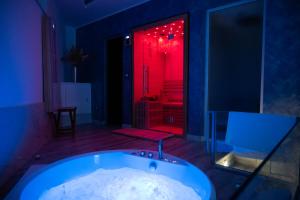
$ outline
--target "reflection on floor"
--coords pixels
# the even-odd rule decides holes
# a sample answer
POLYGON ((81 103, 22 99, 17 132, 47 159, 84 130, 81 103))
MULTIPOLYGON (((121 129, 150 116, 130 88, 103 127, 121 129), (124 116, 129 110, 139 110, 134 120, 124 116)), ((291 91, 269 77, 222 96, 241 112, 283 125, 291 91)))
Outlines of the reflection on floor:
POLYGON ((151 140, 154 141, 164 140, 168 138, 175 136, 166 132, 157 131, 141 129, 133 128, 123 128, 121 129, 112 130, 113 133, 123 134, 129 136, 145 139, 151 140))
POLYGON ((182 128, 167 126, 169 125, 162 125, 158 126, 153 126, 149 129, 161 131, 174 134, 178 135, 182 135, 183 134, 183 130, 182 128))
MULTIPOLYGON (((124 149, 140 149, 157 150, 157 142, 115 134, 114 135, 111 131, 116 128, 104 128, 92 126, 79 127, 75 138, 69 135, 62 136, 54 139, 42 148, 38 153, 41 157, 37 160, 33 159, 27 162, 20 171, 8 180, 4 185, 0 186, 0 200, 12 188, 23 175, 31 165, 38 164, 46 164, 71 156, 84 153, 103 150, 124 149)), ((236 186, 241 184, 245 180, 245 176, 216 168, 211 165, 209 156, 205 152, 205 147, 204 143, 188 141, 179 137, 171 137, 173 138, 166 139, 164 143, 164 152, 177 156, 186 160, 197 166, 208 175, 215 187, 217 194, 217 199, 224 200, 228 199, 237 190, 236 186)))
POLYGON ((246 155, 242 155, 232 152, 230 153, 229 153, 220 159, 216 162, 217 164, 225 167, 229 167, 235 169, 241 170, 249 172, 253 172, 261 163, 263 159, 264 158, 260 158, 257 156, 250 157, 246 155))

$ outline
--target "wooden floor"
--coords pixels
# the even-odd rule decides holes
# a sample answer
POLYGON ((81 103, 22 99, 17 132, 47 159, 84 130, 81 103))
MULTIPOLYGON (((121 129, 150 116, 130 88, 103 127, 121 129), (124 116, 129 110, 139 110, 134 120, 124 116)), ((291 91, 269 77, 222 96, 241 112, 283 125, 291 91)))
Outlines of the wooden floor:
MULTIPOLYGON (((71 156, 89 152, 105 150, 122 149, 140 149, 157 150, 157 143, 152 141, 116 134, 111 132, 112 128, 102 128, 91 126, 86 126, 78 129, 75 139, 71 135, 67 135, 55 138, 46 145, 37 153, 39 156, 34 158, 25 165, 23 169, 18 172, 16 175, 6 182, 6 184, 0 187, 0 199, 8 193, 8 192, 17 182, 31 165, 38 164, 46 164, 71 156)), ((236 190, 238 185, 239 185, 245 180, 244 176, 239 175, 220 169, 213 167, 210 162, 209 157, 204 150, 204 144, 199 142, 188 141, 180 137, 173 137, 164 141, 164 152, 177 156, 186 160, 195 165, 207 174, 208 177, 210 178, 216 189, 217 199, 228 199, 236 190)))

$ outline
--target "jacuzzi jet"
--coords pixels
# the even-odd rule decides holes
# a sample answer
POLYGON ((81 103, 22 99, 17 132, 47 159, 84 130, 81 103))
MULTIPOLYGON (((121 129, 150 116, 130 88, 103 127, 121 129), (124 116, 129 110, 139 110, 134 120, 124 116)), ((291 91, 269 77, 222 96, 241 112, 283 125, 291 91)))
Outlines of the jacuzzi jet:
POLYGON ((98 155, 94 155, 94 163, 96 164, 100 164, 100 156, 98 155))
POLYGON ((156 162, 151 162, 149 165, 149 167, 150 171, 154 172, 155 170, 156 172, 157 166, 156 162))

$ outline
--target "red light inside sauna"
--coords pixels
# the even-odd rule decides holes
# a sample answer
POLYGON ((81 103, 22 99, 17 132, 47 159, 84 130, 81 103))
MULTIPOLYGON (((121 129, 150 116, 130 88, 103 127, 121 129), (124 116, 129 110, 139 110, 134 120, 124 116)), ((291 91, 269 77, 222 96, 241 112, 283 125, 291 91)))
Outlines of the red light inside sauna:
POLYGON ((134 109, 135 123, 138 128, 150 129, 162 131, 180 135, 183 134, 184 121, 183 102, 183 94, 184 50, 184 34, 183 29, 184 20, 180 19, 168 23, 134 32, 134 109), (141 106, 146 104, 148 106, 141 106), (140 115, 144 112, 143 116, 140 115))

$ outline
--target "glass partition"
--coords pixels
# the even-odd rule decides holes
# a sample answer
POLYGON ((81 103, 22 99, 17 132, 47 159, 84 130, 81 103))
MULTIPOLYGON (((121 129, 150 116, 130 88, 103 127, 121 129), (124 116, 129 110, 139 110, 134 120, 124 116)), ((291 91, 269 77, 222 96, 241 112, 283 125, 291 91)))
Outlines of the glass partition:
POLYGON ((210 125, 210 136, 209 145, 213 164, 218 168, 230 171, 233 173, 243 173, 246 179, 238 188, 232 197, 234 199, 291 199, 294 197, 299 181, 299 165, 300 143, 300 125, 297 118, 293 117, 276 115, 252 113, 214 111, 209 113, 210 125))
POLYGON ((141 28, 134 32, 134 112, 135 116, 134 119, 136 128, 155 130, 179 135, 183 134, 185 120, 184 111, 184 52, 185 30, 185 20, 183 16, 182 18, 160 22, 141 28))
POLYGON ((246 200, 274 199, 278 200, 289 199, 294 199, 299 185, 299 167, 300 145, 300 123, 297 123, 296 127, 291 130, 287 135, 274 149, 248 179, 240 188, 233 197, 233 199, 246 200))

